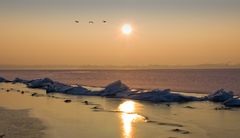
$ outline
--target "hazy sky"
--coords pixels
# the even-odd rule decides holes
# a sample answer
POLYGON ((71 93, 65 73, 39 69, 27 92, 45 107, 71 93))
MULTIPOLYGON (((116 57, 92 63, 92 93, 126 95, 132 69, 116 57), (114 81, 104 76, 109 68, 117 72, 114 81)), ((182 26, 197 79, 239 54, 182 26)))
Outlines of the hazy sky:
POLYGON ((240 0, 0 0, 0 65, 147 65, 151 64, 168 65, 216 64, 221 64, 225 63, 240 64, 240 0), (121 31, 121 26, 126 23, 132 24, 133 32, 129 35, 124 35, 121 31), (95 21, 93 25, 88 24, 89 19, 95 21), (109 23, 103 24, 101 20, 107 20, 109 23), (73 20, 79 20, 78 24, 73 20))

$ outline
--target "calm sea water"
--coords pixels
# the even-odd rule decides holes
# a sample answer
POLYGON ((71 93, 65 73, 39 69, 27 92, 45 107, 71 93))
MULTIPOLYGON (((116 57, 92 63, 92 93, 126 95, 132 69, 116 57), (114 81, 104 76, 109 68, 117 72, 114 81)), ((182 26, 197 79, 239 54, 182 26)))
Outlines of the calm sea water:
POLYGON ((95 86, 104 86, 116 80, 121 80, 125 83, 132 88, 140 88, 149 89, 160 88, 162 89, 169 88, 173 90, 185 92, 196 92, 209 93, 221 88, 234 91, 236 94, 240 94, 240 69, 160 69, 158 70, 59 70, 55 71, 51 70, 30 70, 0 71, 0 76, 10 79, 14 79, 16 77, 27 79, 34 79, 39 78, 48 77, 55 80, 69 84, 77 84, 95 86))
MULTIPOLYGON (((163 104, 155 104, 148 102, 114 98, 106 98, 90 96, 80 96, 56 94, 51 95, 59 98, 54 98, 47 96, 44 90, 26 88, 26 86, 21 84, 7 84, 1 83, 0 88, 8 89, 13 88, 10 92, 0 89, 0 106, 3 107, 13 109, 30 109, 30 115, 39 119, 46 125, 47 130, 43 131, 47 134, 43 138, 80 138, 78 137, 87 138, 168 138, 172 137, 179 138, 240 138, 240 109, 236 108, 231 110, 214 110, 214 108, 222 106, 221 104, 209 102, 190 102, 178 104, 173 102, 170 107, 163 104), (176 128, 189 131, 189 134, 180 134, 182 133, 171 131, 176 128), (158 122, 166 125, 161 125, 152 122, 146 123, 142 117, 144 116, 150 120, 158 122), (97 112, 91 109, 96 105, 105 110, 97 112), (31 93, 38 93, 43 95, 41 96, 32 98, 31 93), (63 100, 67 98, 72 100, 72 102, 67 104, 63 100), (82 102, 87 100, 94 105, 86 105, 82 102), (20 93, 15 90, 26 91, 25 95, 20 93), (185 106, 189 106, 196 107, 193 109, 185 108, 185 106), (181 127, 168 124, 178 124, 183 126, 181 127)), ((17 135, 14 137, 18 137, 18 133, 11 133, 17 135)), ((31 134, 26 135, 31 137, 31 134)))

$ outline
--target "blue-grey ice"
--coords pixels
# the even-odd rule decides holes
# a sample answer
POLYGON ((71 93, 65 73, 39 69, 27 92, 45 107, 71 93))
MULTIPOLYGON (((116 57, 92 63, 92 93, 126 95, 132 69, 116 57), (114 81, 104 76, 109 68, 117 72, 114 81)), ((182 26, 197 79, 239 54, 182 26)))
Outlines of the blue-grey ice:
MULTIPOLYGON (((170 89, 160 90, 162 89, 147 90, 143 91, 144 90, 131 91, 131 90, 127 85, 123 83, 119 80, 113 82, 109 84, 102 90, 96 91, 92 91, 82 86, 75 86, 69 85, 55 81, 52 80, 48 78, 39 79, 31 80, 26 80, 18 78, 14 79, 16 80, 10 81, 13 83, 21 83, 26 84, 28 88, 35 88, 42 89, 46 90, 46 93, 59 93, 75 95, 97 96, 117 98, 123 98, 137 100, 148 101, 156 103, 169 102, 181 102, 202 101, 206 101, 219 102, 225 105, 225 106, 234 107, 240 107, 240 99, 236 98, 234 98, 234 93, 231 91, 225 91, 224 89, 220 89, 209 95, 204 97, 187 96, 183 94, 177 93, 172 92, 170 89)), ((11 82, 2 77, 0 77, 0 82, 9 82, 11 82)))

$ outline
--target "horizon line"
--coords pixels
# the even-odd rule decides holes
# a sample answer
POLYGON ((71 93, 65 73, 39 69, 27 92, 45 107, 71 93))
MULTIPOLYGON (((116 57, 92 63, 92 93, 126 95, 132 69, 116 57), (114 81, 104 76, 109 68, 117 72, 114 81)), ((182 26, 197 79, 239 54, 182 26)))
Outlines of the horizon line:
POLYGON ((240 69, 240 64, 197 64, 195 65, 0 65, 0 70, 69 70, 67 69, 71 70, 90 69, 115 69, 113 70, 122 69, 140 69, 138 70, 145 69, 240 69))

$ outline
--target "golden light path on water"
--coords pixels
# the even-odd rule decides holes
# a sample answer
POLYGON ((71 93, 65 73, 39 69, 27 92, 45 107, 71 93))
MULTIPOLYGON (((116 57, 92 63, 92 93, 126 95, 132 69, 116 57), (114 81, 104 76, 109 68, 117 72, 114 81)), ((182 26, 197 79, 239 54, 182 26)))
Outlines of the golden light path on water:
POLYGON ((142 116, 135 113, 134 114, 135 110, 135 103, 132 101, 127 101, 125 102, 121 104, 120 103, 119 110, 123 112, 121 115, 121 117, 123 125, 123 137, 126 138, 132 138, 133 136, 133 130, 132 123, 133 123, 138 120, 144 120, 144 116, 143 118, 142 116))

